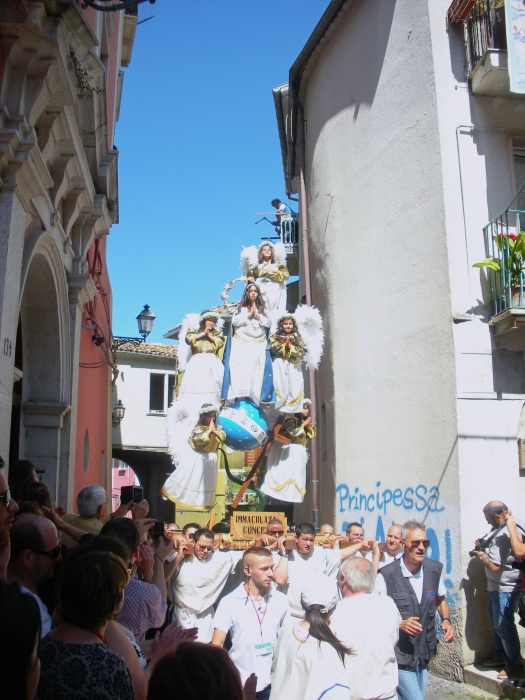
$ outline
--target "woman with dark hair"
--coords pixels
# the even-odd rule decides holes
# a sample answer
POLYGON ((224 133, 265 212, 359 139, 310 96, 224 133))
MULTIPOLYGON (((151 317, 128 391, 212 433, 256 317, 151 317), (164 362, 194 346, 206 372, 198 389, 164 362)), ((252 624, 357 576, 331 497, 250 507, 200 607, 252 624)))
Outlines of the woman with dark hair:
POLYGON ((0 681, 3 697, 10 700, 33 700, 37 688, 40 671, 40 662, 37 654, 40 637, 41 620, 39 607, 33 596, 21 592, 19 584, 15 582, 10 584, 0 579, 0 618, 1 622, 0 641, 0 681))
POLYGON ((337 584, 333 579, 321 574, 311 577, 303 587, 301 595, 301 601, 304 612, 304 619, 292 626, 281 627, 273 658, 271 700, 316 700, 321 697, 325 700, 348 700, 351 695, 343 662, 344 655, 352 653, 335 637, 329 626, 329 619, 339 599, 337 584))
POLYGON ((251 700, 255 700, 255 676, 251 675, 244 686, 244 695, 239 672, 227 652, 221 647, 196 642, 192 643, 182 642, 174 653, 166 656, 157 663, 150 679, 147 700, 251 700))
MULTIPOLYGON (((266 307, 258 286, 252 283, 247 285, 243 293, 238 309, 232 316, 232 329, 231 348, 228 361, 229 379, 226 399, 231 400, 238 398, 250 398, 258 405, 260 401, 267 402, 268 396, 261 396, 266 364, 267 338, 267 332, 271 324, 266 307)), ((223 397, 226 388, 223 384, 223 397)))
POLYGON ((199 411, 199 421, 194 428, 186 444, 179 446, 177 467, 167 480, 162 489, 162 493, 180 507, 189 506, 195 510, 209 510, 215 500, 218 474, 217 465, 217 450, 226 437, 226 433, 216 425, 218 407, 210 404, 204 404, 199 411))
POLYGON ((37 700, 134 700, 133 682, 122 657, 109 649, 104 634, 107 624, 117 616, 122 606, 124 589, 130 577, 122 560, 108 552, 91 552, 78 557, 71 557, 64 566, 61 576, 59 592, 59 609, 63 622, 44 638, 40 646, 41 674, 37 692, 37 700))
POLYGON ((275 406, 280 412, 289 414, 296 413, 300 410, 304 396, 304 379, 301 365, 303 358, 307 351, 298 329, 296 320, 293 314, 287 313, 280 316, 277 321, 277 331, 270 336, 269 345, 272 356, 273 375, 276 398, 275 406))

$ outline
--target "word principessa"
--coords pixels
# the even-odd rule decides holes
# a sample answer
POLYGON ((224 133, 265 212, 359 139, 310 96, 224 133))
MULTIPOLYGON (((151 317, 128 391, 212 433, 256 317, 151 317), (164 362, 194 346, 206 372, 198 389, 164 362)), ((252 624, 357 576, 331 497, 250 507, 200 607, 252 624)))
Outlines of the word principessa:
POLYGON ((360 492, 360 488, 356 486, 352 495, 347 484, 339 484, 336 489, 339 499, 339 512, 360 511, 371 512, 382 511, 385 515, 389 504, 397 508, 403 508, 408 511, 414 509, 419 512, 427 510, 431 512, 442 512, 445 508, 439 506, 440 491, 437 486, 428 487, 423 484, 413 487, 391 489, 385 488, 381 490, 381 481, 376 482, 377 492, 368 494, 360 492))

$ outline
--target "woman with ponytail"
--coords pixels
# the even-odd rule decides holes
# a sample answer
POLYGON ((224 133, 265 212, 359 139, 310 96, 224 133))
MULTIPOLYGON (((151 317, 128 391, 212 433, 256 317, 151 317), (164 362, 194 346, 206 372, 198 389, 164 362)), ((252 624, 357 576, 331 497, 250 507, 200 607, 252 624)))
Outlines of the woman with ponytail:
POLYGON ((281 628, 274 655, 270 700, 317 700, 321 697, 325 700, 350 700, 350 691, 343 662, 344 656, 351 653, 337 638, 329 627, 329 619, 339 599, 336 581, 321 574, 310 578, 301 591, 301 601, 304 612, 304 619, 292 625, 288 625, 281 628))

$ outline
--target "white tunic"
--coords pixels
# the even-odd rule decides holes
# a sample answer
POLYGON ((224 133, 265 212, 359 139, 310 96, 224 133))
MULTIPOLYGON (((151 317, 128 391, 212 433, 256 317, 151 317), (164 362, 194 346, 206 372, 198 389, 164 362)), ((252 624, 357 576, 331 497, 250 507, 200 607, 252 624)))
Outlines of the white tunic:
MULTIPOLYGON (((287 303, 287 293, 286 284, 283 282, 275 282, 263 277, 257 277, 255 281, 262 293, 266 306, 269 311, 279 311, 285 314, 287 303)), ((263 263, 259 265, 259 271, 263 270, 265 266, 271 265, 276 268, 276 263, 263 263)))
POLYGON ((259 404, 264 374, 266 358, 267 338, 266 330, 270 325, 270 321, 265 315, 261 315, 257 318, 249 318, 247 307, 243 307, 233 315, 232 322, 234 332, 232 339, 229 363, 230 383, 227 398, 231 400, 242 397, 250 397, 255 403, 259 404))
POLYGON ((275 408, 279 409, 281 413, 299 413, 302 409, 302 401, 304 397, 304 379, 301 364, 295 364, 279 357, 272 360, 274 386, 277 399, 275 403, 275 408))
POLYGON ((267 471, 261 491, 268 496, 287 502, 302 503, 306 491, 306 470, 308 454, 306 447, 293 443, 287 446, 274 440, 267 455, 267 471))
POLYGON ((393 600, 389 597, 370 594, 359 594, 340 601, 331 617, 330 626, 335 635, 354 653, 345 657, 345 667, 352 700, 371 700, 389 698, 395 695, 398 682, 398 668, 394 648, 398 640, 401 617, 393 600))
POLYGON ((336 578, 341 558, 341 554, 340 550, 325 549, 318 546, 314 546, 307 555, 300 554, 295 550, 289 550, 288 567, 288 582, 281 587, 282 592, 287 594, 290 605, 292 609, 303 613, 303 609, 301 603, 301 593, 304 583, 314 574, 324 574, 330 577, 336 578))
POLYGON ((211 641, 213 634, 213 605, 217 601, 230 573, 234 570, 237 563, 242 557, 244 551, 233 551, 229 552, 213 552, 203 561, 192 555, 184 559, 172 577, 169 584, 170 600, 175 606, 175 616, 180 625, 187 629, 195 626, 199 628, 198 641, 206 643, 211 641))
POLYGON ((179 397, 192 400, 191 407, 199 410, 201 406, 207 403, 218 405, 221 391, 224 371, 224 367, 221 361, 217 355, 213 353, 206 353, 202 352, 193 355, 187 364, 180 389, 179 397))
POLYGON ((191 509, 200 510, 209 510, 215 502, 218 473, 217 466, 217 452, 207 453, 195 451, 188 445, 181 449, 181 454, 178 465, 166 481, 162 489, 164 495, 181 506, 187 506, 191 509))
POLYGON ((274 656, 272 671, 272 688, 269 700, 331 700, 349 700, 350 692, 343 663, 337 651, 328 642, 320 642, 311 636, 302 628, 297 625, 283 627, 280 632, 274 656))

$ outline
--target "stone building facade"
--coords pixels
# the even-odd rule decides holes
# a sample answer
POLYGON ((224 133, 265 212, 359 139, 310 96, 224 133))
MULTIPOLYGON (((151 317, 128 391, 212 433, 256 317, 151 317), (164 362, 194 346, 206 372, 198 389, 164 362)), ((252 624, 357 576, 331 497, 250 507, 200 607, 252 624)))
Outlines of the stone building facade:
MULTIPOLYGON (((122 86, 122 49, 127 35, 126 62, 130 57, 129 26, 137 17, 83 10, 75 0, 12 1, 0 3, 0 338, 0 454, 5 458, 29 458, 42 471, 56 501, 71 510, 76 469, 87 468, 76 460, 77 443, 85 439, 84 425, 79 426, 79 403, 91 402, 92 390, 79 397, 79 365, 91 362, 90 349, 81 350, 81 333, 88 334, 83 345, 95 345, 101 372, 91 377, 92 387, 101 385, 106 402, 93 406, 99 426, 99 441, 110 455, 110 368, 103 356, 111 341, 110 313, 99 313, 97 329, 84 313, 90 302, 103 306, 100 280, 104 279, 105 300, 110 311, 111 293, 106 271, 93 264, 95 247, 103 267, 106 236, 118 218, 118 152, 113 143, 122 86)), ((101 466, 89 476, 88 483, 101 483, 101 466)), ((107 469, 104 484, 108 485, 112 469, 107 469)))

